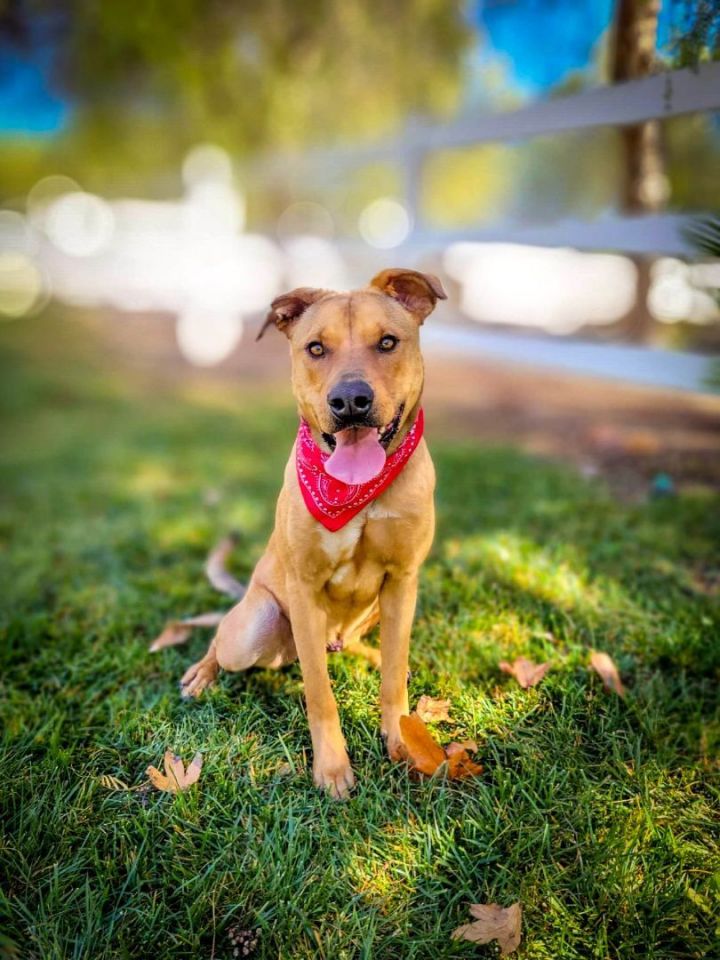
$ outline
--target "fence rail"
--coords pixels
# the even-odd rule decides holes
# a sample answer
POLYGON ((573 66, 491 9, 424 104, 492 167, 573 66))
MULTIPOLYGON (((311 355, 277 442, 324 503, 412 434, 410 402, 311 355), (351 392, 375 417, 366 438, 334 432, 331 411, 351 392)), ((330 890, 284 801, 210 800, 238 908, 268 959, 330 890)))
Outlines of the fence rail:
POLYGON ((655 119, 665 119, 689 113, 720 110, 720 62, 709 62, 692 69, 673 70, 611 86, 539 102, 520 109, 496 113, 467 114, 447 124, 431 124, 414 120, 397 136, 372 145, 339 146, 264 157, 256 164, 255 173, 264 180, 282 179, 295 185, 316 184, 330 175, 334 178, 374 162, 392 162, 403 170, 405 203, 415 228, 409 242, 422 246, 439 245, 455 241, 510 242, 595 249, 612 249, 634 254, 688 254, 690 250, 683 234, 684 216, 664 214, 639 217, 607 216, 591 221, 569 220, 540 225, 495 224, 479 228, 463 227, 450 231, 429 229, 423 220, 421 198, 425 157, 433 151, 467 147, 493 142, 506 142, 607 126, 625 126, 655 119))
POLYGON ((300 161, 309 165, 332 163, 360 164, 401 158, 409 153, 464 147, 499 141, 511 141, 596 127, 630 125, 654 119, 665 119, 693 112, 720 110, 720 61, 701 64, 696 70, 690 68, 668 71, 618 84, 601 87, 576 94, 540 101, 516 110, 467 114, 447 124, 432 124, 416 121, 410 122, 400 135, 374 145, 312 149, 299 156, 300 161))

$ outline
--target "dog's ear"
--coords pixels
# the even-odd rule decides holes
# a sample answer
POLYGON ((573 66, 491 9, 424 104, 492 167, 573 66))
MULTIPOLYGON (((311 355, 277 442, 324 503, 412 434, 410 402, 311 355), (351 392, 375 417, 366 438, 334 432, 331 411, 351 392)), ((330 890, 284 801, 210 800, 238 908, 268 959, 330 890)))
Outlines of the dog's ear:
POLYGON ((288 336, 293 324, 304 312, 308 307, 327 294, 328 290, 302 287, 276 297, 273 301, 264 323, 256 337, 256 341, 262 337, 269 326, 274 325, 288 336))
POLYGON ((374 277, 370 285, 396 300, 417 319, 421 325, 434 308, 438 299, 448 299, 439 279, 434 275, 401 268, 390 268, 381 272, 374 277))

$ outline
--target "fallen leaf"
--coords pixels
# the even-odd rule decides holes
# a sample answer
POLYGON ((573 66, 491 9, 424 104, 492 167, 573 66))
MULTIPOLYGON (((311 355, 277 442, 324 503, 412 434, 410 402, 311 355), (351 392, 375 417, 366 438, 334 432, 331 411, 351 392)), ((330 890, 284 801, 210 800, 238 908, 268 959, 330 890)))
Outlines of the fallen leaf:
POLYGON ((407 716, 401 716, 400 727, 407 756, 412 771, 431 776, 446 762, 448 779, 460 779, 479 775, 483 768, 471 760, 466 747, 454 743, 452 752, 445 750, 434 740, 421 718, 415 712, 407 716))
POLYGON ((499 665, 502 671, 514 677, 523 689, 535 686, 540 682, 550 668, 551 664, 547 662, 540 664, 536 664, 532 661, 524 657, 519 657, 511 664, 505 661, 501 661, 499 665))
POLYGON ((421 718, 416 713, 412 713, 408 716, 401 716, 400 721, 400 730, 407 753, 413 769, 427 775, 432 775, 446 759, 445 751, 432 737, 421 718))
POLYGON ((420 719, 424 722, 437 722, 450 720, 449 712, 450 704, 450 700, 446 699, 435 699, 423 694, 419 699, 415 711, 420 719))
POLYGON ((114 791, 126 791, 130 789, 126 783, 111 775, 102 775, 99 779, 100 784, 106 789, 114 791))
POLYGON ((476 943, 485 944, 497 939, 501 955, 505 956, 515 951, 521 942, 522 908, 518 902, 505 909, 498 904, 470 904, 470 914, 476 918, 475 922, 458 927, 451 935, 454 940, 464 939, 476 943))
POLYGON ((609 655, 601 652, 593 651, 590 658, 590 665, 600 677, 606 689, 624 697, 626 692, 615 663, 609 655))
POLYGON ((182 759, 171 751, 167 750, 164 756, 164 764, 165 774, 161 773, 155 766, 149 766, 146 771, 151 782, 157 789, 174 793, 185 791, 199 779, 202 766, 202 755, 197 752, 187 769, 185 768, 182 759))
POLYGON ((448 777, 451 779, 462 779, 480 775, 483 771, 483 767, 472 760, 467 752, 463 750, 462 752, 448 755, 448 777))
POLYGON ((226 614, 212 612, 167 623, 160 635, 152 642, 149 648, 149 652, 154 652, 169 647, 182 644, 187 641, 195 627, 216 627, 226 614))

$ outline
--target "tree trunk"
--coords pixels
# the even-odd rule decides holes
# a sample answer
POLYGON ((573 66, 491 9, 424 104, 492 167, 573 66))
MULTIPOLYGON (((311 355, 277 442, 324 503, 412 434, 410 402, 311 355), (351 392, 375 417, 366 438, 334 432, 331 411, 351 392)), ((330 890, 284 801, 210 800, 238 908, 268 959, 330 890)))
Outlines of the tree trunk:
MULTIPOLYGON (((666 174, 663 129, 660 121, 653 120, 619 128, 623 156, 620 206, 623 213, 638 214, 657 212, 663 208, 668 198, 668 182, 666 174)), ((660 0, 617 0, 614 27, 614 40, 611 61, 611 82, 618 83, 648 75, 654 66, 660 0)), ((633 258, 638 274, 636 304, 625 319, 624 326, 629 337, 634 340, 646 340, 653 322, 647 306, 650 265, 649 257, 637 256, 633 258)))

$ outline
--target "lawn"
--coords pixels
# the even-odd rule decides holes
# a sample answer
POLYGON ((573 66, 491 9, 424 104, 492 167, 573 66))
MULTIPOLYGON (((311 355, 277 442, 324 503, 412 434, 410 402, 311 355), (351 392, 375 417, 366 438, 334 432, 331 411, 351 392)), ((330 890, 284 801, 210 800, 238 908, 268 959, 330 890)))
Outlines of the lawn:
POLYGON ((433 728, 439 740, 476 738, 485 772, 474 781, 415 780, 385 758, 378 730, 378 676, 365 662, 335 654, 330 666, 358 785, 349 803, 333 803, 310 784, 310 748, 299 668, 226 676, 198 702, 182 702, 176 680, 208 642, 201 630, 187 646, 148 655, 147 645, 168 617, 226 606, 201 576, 206 550, 230 527, 241 532, 233 569, 246 577, 262 550, 296 420, 292 407, 260 390, 180 379, 156 384, 103 356, 85 326, 52 315, 0 329, 2 413, 0 534, 2 671, 1 890, 5 953, 30 958, 222 958, 231 956, 228 927, 258 929, 257 957, 398 960, 497 956, 497 949, 450 941, 470 902, 522 903, 525 959, 720 957, 720 849, 718 823, 720 616, 714 581, 720 564, 720 509, 708 493, 630 505, 615 501, 601 481, 512 449, 446 442, 429 434, 438 470, 438 529, 433 552, 424 569, 411 658, 411 704, 423 693, 451 699, 453 721, 433 728), (205 758, 200 784, 176 798, 159 792, 108 790, 100 781, 105 774, 137 787, 168 746, 188 759, 199 749, 205 758), (614 656, 628 689, 625 701, 605 691, 586 666, 593 647, 614 656), (497 666, 522 654, 554 665, 539 687, 524 691, 497 666))

